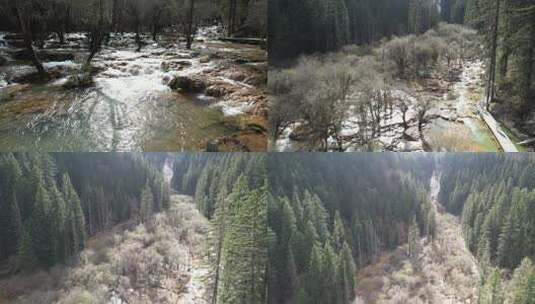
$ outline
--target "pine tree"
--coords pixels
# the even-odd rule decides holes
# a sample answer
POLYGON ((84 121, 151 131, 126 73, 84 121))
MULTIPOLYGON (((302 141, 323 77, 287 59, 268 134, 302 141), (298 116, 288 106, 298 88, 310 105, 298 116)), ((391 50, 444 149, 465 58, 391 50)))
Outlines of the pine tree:
POLYGON ((0 210, 4 210, 0 214, 0 258, 9 256, 17 252, 18 244, 21 237, 22 221, 16 193, 21 176, 21 169, 17 161, 12 154, 5 154, 0 160, 0 210))
POLYGON ((62 178, 62 189, 68 215, 67 217, 66 230, 69 250, 68 251, 70 255, 74 255, 85 248, 86 237, 86 223, 83 210, 82 209, 81 201, 72 184, 68 174, 64 174, 62 178))
POLYGON ((310 300, 308 303, 313 304, 327 303, 326 294, 324 287, 323 279, 324 279, 322 270, 323 266, 323 251, 319 244, 316 243, 312 248, 309 260, 309 265, 306 273, 303 279, 303 290, 298 298, 310 300))
POLYGON ((338 300, 339 303, 345 303, 343 304, 351 303, 355 298, 355 286, 356 288, 355 279, 356 267, 352 256, 351 251, 347 243, 344 243, 338 262, 337 273, 337 284, 336 289, 339 293, 338 300))
POLYGON ((48 267, 52 266, 56 261, 56 257, 54 248, 53 237, 51 229, 50 217, 51 201, 49 195, 40 182, 37 187, 37 191, 35 195, 34 207, 30 221, 31 237, 36 257, 41 264, 48 267))
POLYGON ((22 234, 22 223, 20 211, 16 197, 15 193, 13 191, 12 194, 8 196, 5 196, 4 201, 0 204, 1 208, 6 211, 0 213, 0 217, 2 217, 0 224, 2 228, 1 234, 5 237, 0 244, 3 244, 5 252, 4 255, 8 256, 16 253, 19 246, 19 242, 21 238, 22 234))
POLYGON ((34 251, 34 246, 33 241, 31 235, 31 230, 29 227, 25 227, 22 234, 22 238, 20 242, 20 245, 18 250, 17 255, 16 267, 18 271, 22 271, 24 272, 33 270, 38 265, 38 261, 34 251))
POLYGON ((419 268, 419 257, 421 253, 420 238, 420 233, 417 222, 416 223, 416 218, 413 218, 411 225, 409 226, 408 237, 408 256, 410 257, 413 267, 417 271, 419 268))
POLYGON ((54 184, 50 189, 51 206, 49 220, 51 235, 51 240, 56 260, 54 263, 63 262, 69 254, 68 241, 66 237, 66 233, 67 213, 65 201, 63 196, 54 184))
POLYGON ((222 263, 224 271, 222 275, 218 298, 218 303, 250 303, 263 302, 265 294, 265 273, 267 258, 267 242, 266 185, 262 186, 259 190, 249 191, 246 177, 242 175, 238 180, 231 195, 230 208, 235 212, 230 223, 223 242, 222 263))
POLYGON ((530 303, 530 285, 530 278, 535 275, 535 269, 530 259, 528 258, 524 258, 521 263, 519 267, 516 268, 513 274, 512 278, 510 282, 510 298, 508 303, 515 304, 525 304, 530 303))
POLYGON ((336 211, 334 219, 333 230, 334 230, 333 235, 334 247, 336 251, 340 251, 346 241, 345 230, 343 221, 340 216, 340 212, 336 211))
POLYGON ((338 258, 331 245, 327 242, 325 245, 323 252, 323 257, 321 270, 322 274, 322 290, 324 295, 325 301, 321 303, 334 304, 338 303, 339 299, 337 298, 338 292, 336 284, 337 282, 336 265, 338 258))
POLYGON ((141 195, 140 210, 139 214, 140 216, 140 222, 142 223, 146 223, 152 215, 153 211, 153 203, 154 201, 152 191, 149 185, 148 180, 145 184, 145 186, 142 191, 141 195))
POLYGON ((494 269, 490 274, 490 277, 487 279, 482 293, 478 299, 478 303, 483 304, 504 304, 504 295, 501 283, 501 278, 500 273, 498 269, 494 269))
POLYGON ((208 216, 208 212, 209 206, 207 191, 209 186, 208 179, 208 175, 211 170, 212 169, 206 166, 200 175, 196 185, 194 198, 198 209, 200 210, 203 215, 208 216))
POLYGON ((218 299, 218 293, 222 269, 221 270, 222 265, 223 245, 231 214, 229 208, 230 204, 229 200, 233 199, 227 197, 228 192, 225 183, 221 183, 221 190, 218 195, 217 200, 216 207, 212 221, 211 219, 213 230, 209 242, 213 247, 215 251, 214 254, 214 258, 212 262, 213 274, 213 281, 211 298, 213 304, 216 304, 218 299))

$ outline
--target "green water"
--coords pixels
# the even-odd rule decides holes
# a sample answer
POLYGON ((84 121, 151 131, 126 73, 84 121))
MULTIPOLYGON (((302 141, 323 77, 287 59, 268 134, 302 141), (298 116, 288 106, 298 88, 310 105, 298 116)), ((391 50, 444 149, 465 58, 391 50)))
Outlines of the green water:
POLYGON ((233 132, 222 124, 223 116, 219 110, 209 108, 200 100, 192 96, 182 96, 173 92, 162 92, 155 94, 148 94, 138 99, 122 100, 114 99, 95 88, 83 90, 68 91, 47 85, 34 85, 6 101, 0 103, 0 150, 5 151, 168 151, 201 150, 206 141, 228 135, 233 132))

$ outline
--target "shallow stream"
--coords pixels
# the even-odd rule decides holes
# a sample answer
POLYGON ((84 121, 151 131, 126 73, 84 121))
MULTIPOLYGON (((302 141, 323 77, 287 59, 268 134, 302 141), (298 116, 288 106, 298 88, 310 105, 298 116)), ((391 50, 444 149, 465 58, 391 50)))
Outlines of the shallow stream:
MULTIPOLYGON (((242 104, 237 108, 224 104, 219 104, 217 99, 198 94, 185 95, 173 92, 166 84, 174 76, 190 75, 217 67, 218 61, 200 59, 208 44, 203 39, 194 44, 194 50, 188 51, 182 48, 164 48, 155 43, 150 44, 137 53, 130 44, 123 48, 107 47, 94 59, 93 65, 102 69, 94 78, 95 85, 85 89, 66 90, 60 86, 66 82, 66 78, 61 78, 45 84, 8 84, 6 75, 34 69, 26 63, 11 61, 5 66, 0 68, 0 150, 20 151, 176 151, 204 149, 208 141, 233 134, 236 130, 225 123, 226 116, 242 115, 245 109, 242 104), (169 63, 173 64, 171 68, 164 66, 169 63)), ((65 50, 76 53, 76 59, 59 62, 44 62, 45 69, 78 69, 85 56, 81 51, 69 48, 65 50)), ((237 52, 244 51, 236 44, 210 41, 209 46, 237 52)), ((0 49, 3 45, 4 34, 0 33, 0 49)))

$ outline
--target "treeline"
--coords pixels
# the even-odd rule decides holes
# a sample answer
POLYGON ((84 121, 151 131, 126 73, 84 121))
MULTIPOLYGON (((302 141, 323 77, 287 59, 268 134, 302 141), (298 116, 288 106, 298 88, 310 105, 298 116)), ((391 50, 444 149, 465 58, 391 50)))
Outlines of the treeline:
POLYGON ((265 17, 267 8, 265 0, 220 0, 216 2, 207 0, 156 0, 152 1, 138 0, 26 0, 0 0, 0 17, 2 29, 16 31, 22 35, 24 48, 29 52, 33 64, 40 75, 47 76, 34 47, 43 48, 46 40, 55 35, 60 46, 66 42, 66 33, 79 32, 86 32, 88 53, 86 64, 88 65, 109 39, 112 32, 132 32, 136 34, 135 38, 139 51, 145 43, 142 35, 149 32, 153 40, 157 41, 160 34, 167 30, 175 31, 185 38, 187 49, 191 47, 198 28, 203 25, 223 24, 227 36, 265 36, 266 26, 265 17))
POLYGON ((172 184, 174 189, 181 193, 192 195, 198 208, 212 223, 212 230, 207 244, 211 266, 211 272, 209 278, 209 299, 211 303, 264 303, 266 298, 267 250, 267 185, 265 156, 249 154, 183 154, 176 156, 172 184))
MULTIPOLYGON (((420 34, 425 32, 439 22, 441 18, 436 1, 430 0, 381 0, 377 1, 361 0, 324 0, 304 1, 270 0, 268 18, 270 26, 268 33, 270 41, 269 50, 270 62, 277 64, 295 58, 299 55, 336 50, 345 44, 368 44, 393 35, 420 34)), ((444 0, 441 4, 441 12, 452 11, 455 19, 463 18, 457 16, 460 4, 463 0, 453 1, 444 0)))
POLYGON ((433 159, 427 156, 418 158, 388 154, 339 154, 335 155, 323 154, 275 154, 269 156, 270 194, 268 201, 269 251, 269 274, 268 303, 352 303, 354 299, 356 269, 374 261, 383 250, 391 249, 408 241, 410 224, 415 221, 419 229, 423 235, 431 234, 434 229, 434 214, 430 208, 422 182, 428 183, 433 170, 433 159))
POLYGON ((1 154, 0 159, 0 209, 4 211, 0 215, 0 259, 11 258, 12 271, 23 271, 41 267, 48 268, 57 263, 67 262, 84 248, 87 238, 118 223, 132 219, 141 219, 148 213, 157 212, 169 206, 169 192, 160 173, 139 155, 122 154, 62 153, 58 154, 1 154), (139 209, 146 205, 144 212, 139 209))
POLYGON ((88 20, 102 14, 109 31, 114 32, 134 32, 141 31, 156 36, 169 27, 183 27, 187 22, 190 6, 193 2, 195 26, 204 25, 213 25, 218 22, 225 27, 227 35, 265 35, 266 25, 266 1, 258 0, 220 0, 216 1, 196 0, 156 0, 152 1, 132 0, 92 0, 88 1, 48 0, 23 0, 19 1, 3 0, 0 4, 0 30, 20 30, 17 18, 21 13, 25 19, 31 21, 31 26, 39 33, 57 34, 62 39, 65 33, 85 31, 90 24, 99 20, 88 20))
POLYGON ((535 95, 535 4, 531 1, 509 0, 467 0, 466 9, 466 23, 481 31, 485 39, 485 55, 488 60, 487 79, 487 101, 504 102, 508 105, 514 106, 520 118, 524 119, 533 113, 533 99, 535 95))
POLYGON ((466 243, 471 251, 482 260, 488 259, 492 265, 497 265, 503 268, 512 269, 518 266, 524 257, 535 258, 535 159, 528 155, 463 155, 445 156, 441 164, 442 171, 440 200, 451 213, 462 214, 463 231, 466 243))

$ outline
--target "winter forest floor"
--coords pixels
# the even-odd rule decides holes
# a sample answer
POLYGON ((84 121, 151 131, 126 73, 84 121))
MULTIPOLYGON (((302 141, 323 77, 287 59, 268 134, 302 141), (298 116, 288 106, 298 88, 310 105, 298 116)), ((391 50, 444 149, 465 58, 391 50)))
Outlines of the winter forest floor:
POLYGON ((433 207, 436 211, 436 235, 434 241, 424 238, 420 240, 423 249, 415 268, 407 255, 407 245, 401 246, 393 252, 386 253, 379 257, 377 262, 360 270, 357 275, 357 303, 368 304, 380 303, 384 304, 405 303, 442 303, 446 304, 475 303, 477 287, 479 279, 479 272, 476 260, 466 247, 462 236, 461 225, 459 219, 443 210, 437 199, 439 191, 439 177, 435 174, 431 181, 430 199, 433 207))
POLYGON ((190 196, 172 195, 172 208, 166 212, 155 216, 154 221, 149 224, 124 223, 91 238, 81 256, 79 263, 73 267, 58 266, 48 271, 41 271, 28 276, 18 275, 0 281, 0 303, 111 303, 115 304, 132 303, 154 303, 205 304, 205 277, 208 273, 208 267, 204 261, 203 249, 209 223, 196 209, 190 196))
POLYGON ((0 57, 6 59, 6 64, 0 67, 0 145, 2 150, 107 151, 173 151, 217 149, 223 151, 264 151, 266 147, 266 100, 265 93, 267 61, 266 51, 259 46, 218 40, 223 35, 217 26, 200 29, 191 50, 187 50, 184 43, 171 33, 162 34, 157 42, 147 36, 142 37, 146 45, 138 53, 133 33, 112 34, 109 42, 93 60, 92 83, 83 84, 81 88, 74 88, 72 75, 80 75, 82 64, 87 56, 85 33, 72 33, 67 36, 67 44, 61 45, 52 36, 38 52, 49 75, 47 81, 33 80, 35 69, 30 65, 23 50, 16 47, 19 37, 12 33, 0 33, 0 57))

